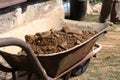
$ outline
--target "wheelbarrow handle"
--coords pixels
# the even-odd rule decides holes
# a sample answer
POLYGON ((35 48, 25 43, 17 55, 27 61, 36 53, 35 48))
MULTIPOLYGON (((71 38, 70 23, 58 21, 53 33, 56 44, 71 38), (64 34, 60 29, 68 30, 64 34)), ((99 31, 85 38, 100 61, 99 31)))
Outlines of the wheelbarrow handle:
MULTIPOLYGON (((51 80, 50 79, 45 70, 36 56, 33 51, 29 44, 28 44, 22 40, 17 38, 9 37, 7 38, 0 38, 0 47, 12 46, 12 45, 21 47, 25 52, 27 54, 28 58, 31 62, 31 64, 34 66, 34 70, 35 68, 38 73, 39 74, 42 75, 45 80, 49 80, 47 79, 51 80), (42 73, 43 74, 41 74, 41 73, 42 73)), ((3 67, 5 66, 0 65, 3 67)), ((7 68, 6 67, 6 69, 7 69, 7 68)))

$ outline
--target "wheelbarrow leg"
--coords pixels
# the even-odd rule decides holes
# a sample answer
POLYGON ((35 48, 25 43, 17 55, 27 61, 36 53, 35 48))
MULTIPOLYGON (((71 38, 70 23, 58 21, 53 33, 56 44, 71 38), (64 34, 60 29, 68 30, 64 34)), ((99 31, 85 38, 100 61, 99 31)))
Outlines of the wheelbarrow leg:
POLYGON ((30 80, 32 76, 32 73, 29 73, 28 76, 27 80, 30 80))
POLYGON ((63 80, 69 80, 69 79, 71 75, 71 71, 67 73, 63 78, 63 80))
POLYGON ((15 71, 13 72, 12 73, 13 80, 16 80, 16 76, 15 71))

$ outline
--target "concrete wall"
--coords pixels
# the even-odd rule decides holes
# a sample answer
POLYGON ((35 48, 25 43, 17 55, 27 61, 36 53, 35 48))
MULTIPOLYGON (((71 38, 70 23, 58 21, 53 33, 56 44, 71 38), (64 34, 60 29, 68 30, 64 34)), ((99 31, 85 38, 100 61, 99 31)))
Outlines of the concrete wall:
MULTIPOLYGON (((59 25, 61 24, 63 17, 64 19, 64 12, 61 4, 61 0, 57 0, 57 2, 54 0, 52 0, 50 1, 37 3, 33 4, 28 4, 30 5, 20 7, 21 5, 17 6, 19 7, 14 6, 12 7, 16 7, 16 8, 9 12, 5 13, 5 12, 1 15, 0 16, 1 19, 0 24, 0 38, 13 37, 18 38, 24 40, 25 40, 24 37, 27 34, 34 34, 38 32, 41 32, 50 30, 52 28, 56 29, 54 28, 63 27, 59 25), (22 9, 27 8, 24 10, 22 9), (3 17, 5 18, 2 18, 3 17)), ((20 49, 16 47, 12 46, 14 47, 8 47, 0 48, 2 50, 7 51, 13 53, 17 53, 20 49)))
POLYGON ((51 16, 51 14, 56 16, 57 18, 58 16, 58 12, 60 13, 59 16, 60 17, 62 18, 63 16, 63 12, 60 8, 61 0, 47 0, 49 1, 45 0, 32 0, 26 3, 20 4, 6 8, 0 10, 0 33, 3 33, 14 28, 21 26, 25 24, 27 24, 34 21, 39 19, 39 20, 46 17, 47 16, 51 16), (59 10, 55 11, 56 8, 57 10, 59 5, 59 10))

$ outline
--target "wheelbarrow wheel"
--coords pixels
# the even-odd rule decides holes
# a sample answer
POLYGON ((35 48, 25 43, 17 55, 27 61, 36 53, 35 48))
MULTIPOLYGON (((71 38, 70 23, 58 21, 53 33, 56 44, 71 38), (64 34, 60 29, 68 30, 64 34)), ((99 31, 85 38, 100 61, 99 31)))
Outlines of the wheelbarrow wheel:
POLYGON ((71 76, 78 76, 84 73, 88 67, 90 60, 89 58, 88 60, 81 65, 80 65, 74 69, 73 69, 71 74, 73 75, 71 76))

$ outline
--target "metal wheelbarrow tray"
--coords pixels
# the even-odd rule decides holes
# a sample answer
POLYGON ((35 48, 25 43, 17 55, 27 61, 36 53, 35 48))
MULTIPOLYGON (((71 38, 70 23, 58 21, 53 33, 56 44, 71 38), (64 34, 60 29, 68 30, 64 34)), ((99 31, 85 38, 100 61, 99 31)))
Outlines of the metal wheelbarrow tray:
POLYGON ((33 51, 29 45, 23 41, 19 39, 15 38, 0 38, 0 47, 10 46, 13 45, 21 47, 26 53, 28 55, 19 55, 11 54, 8 52, 0 51, 0 55, 6 60, 11 67, 12 68, 6 68, 5 66, 1 65, 0 64, 0 68, 2 71, 9 72, 14 72, 20 70, 27 71, 31 73, 34 73, 42 77, 43 79, 48 80, 55 80, 59 78, 72 70, 78 66, 92 57, 101 49, 101 45, 97 44, 96 45, 96 41, 99 37, 101 35, 105 33, 108 26, 107 24, 101 24, 102 26, 97 27, 99 26, 91 25, 90 23, 90 26, 84 26, 87 24, 80 24, 79 22, 75 21, 72 22, 67 20, 62 23, 62 26, 68 25, 72 26, 69 28, 73 29, 82 30, 96 30, 98 33, 93 36, 86 41, 82 43, 81 44, 67 50, 61 52, 49 54, 45 54, 35 55, 33 51), (94 50, 92 50, 93 45, 94 46, 98 47, 94 50))

